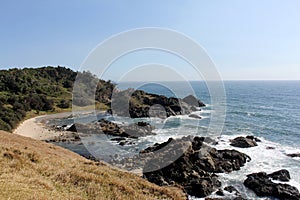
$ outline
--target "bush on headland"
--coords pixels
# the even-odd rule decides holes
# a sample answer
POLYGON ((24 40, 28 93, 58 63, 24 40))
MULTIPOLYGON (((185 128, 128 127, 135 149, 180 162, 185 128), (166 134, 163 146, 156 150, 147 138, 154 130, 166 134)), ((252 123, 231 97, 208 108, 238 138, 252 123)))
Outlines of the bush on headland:
POLYGON ((99 80, 89 72, 75 72, 70 69, 63 67, 53 67, 47 66, 49 67, 16 69, 18 68, 6 70, 0 70, 0 130, 10 131, 17 126, 19 122, 23 120, 28 112, 33 111, 37 114, 43 111, 49 112, 50 111, 56 111, 62 109, 67 109, 71 107, 73 86, 75 80, 78 75, 85 79, 85 92, 88 93, 95 85, 91 86, 88 84, 95 83, 90 81, 95 79, 97 85, 96 92, 96 101, 105 104, 109 104, 109 100, 115 85, 109 81, 99 80))
POLYGON ((115 89, 115 84, 110 81, 101 80, 89 72, 75 72, 70 69, 63 67, 49 67, 16 69, 0 70, 0 130, 11 131, 26 117, 29 112, 33 112, 37 115, 42 113, 53 112, 57 112, 63 110, 70 109, 72 104, 77 107, 92 108, 95 104, 97 109, 105 109, 114 114, 122 116, 127 116, 129 112, 131 118, 149 117, 151 115, 163 118, 176 115, 188 114, 206 105, 191 94, 183 99, 172 97, 167 97, 163 95, 152 94, 139 90, 130 89, 122 91, 115 89), (165 108, 160 110, 160 107, 154 107, 158 104, 165 108), (160 112, 165 110, 165 113, 160 112), (112 98, 114 92, 114 98, 112 98))

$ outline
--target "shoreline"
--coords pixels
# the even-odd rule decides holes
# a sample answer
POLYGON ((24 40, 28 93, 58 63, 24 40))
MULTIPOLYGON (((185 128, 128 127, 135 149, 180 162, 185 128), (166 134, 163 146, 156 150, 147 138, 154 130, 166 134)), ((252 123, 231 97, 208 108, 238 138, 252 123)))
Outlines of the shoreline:
MULTIPOLYGON (((64 113, 48 114, 34 117, 26 120, 21 123, 13 132, 13 134, 19 135, 48 143, 47 141, 53 140, 56 138, 66 135, 66 136, 70 134, 72 132, 57 130, 47 126, 46 124, 49 120, 56 119, 62 119, 74 114, 73 112, 62 112, 64 113)), ((112 165, 102 160, 100 161, 104 163, 105 163, 112 168, 115 169, 125 172, 127 172, 140 176, 142 176, 142 169, 128 170, 115 166, 112 165)), ((50 143, 63 148, 70 151, 75 153, 88 159, 90 159, 73 150, 72 150, 61 145, 59 145, 55 142, 50 142, 50 143)), ((85 112, 76 113, 82 115, 87 115, 92 113, 92 111, 83 111, 85 112)))
POLYGON ((59 118, 63 118, 68 116, 72 114, 72 112, 63 112, 65 113, 60 113, 45 115, 43 115, 31 118, 24 121, 14 130, 13 129, 13 134, 21 135, 22 136, 29 137, 38 140, 48 140, 60 135, 61 133, 52 129, 48 128, 45 124, 47 121, 52 119, 59 118))
MULTIPOLYGON (((51 140, 55 138, 55 137, 62 136, 65 131, 59 131, 47 126, 47 122, 50 120, 55 119, 59 119, 66 118, 73 115, 79 116, 92 114, 95 111, 89 110, 87 111, 79 111, 75 112, 75 113, 71 111, 67 112, 61 112, 53 114, 48 114, 34 117, 26 120, 19 124, 12 132, 13 134, 17 134, 23 136, 32 138, 38 140, 44 140, 42 141, 51 140)), ((96 112, 97 114, 100 112, 105 112, 103 111, 98 111, 96 112)))
MULTIPOLYGON (((235 149, 250 156, 252 158, 251 165, 247 164, 240 169, 234 172, 231 172, 230 175, 223 173, 220 176, 223 186, 231 185, 227 183, 239 181, 241 185, 247 174, 263 171, 269 173, 282 169, 287 169, 287 166, 284 167, 279 164, 266 165, 264 161, 277 154, 278 157, 281 157, 285 154, 279 151, 281 147, 276 144, 263 139, 259 145, 250 149, 246 148, 237 148, 229 145, 232 139, 232 135, 226 135, 217 145, 219 149, 235 149), (265 169, 260 169, 262 165, 265 169), (267 147, 273 147, 268 149, 267 147)), ((32 138, 39 140, 50 140, 56 137, 59 137, 65 134, 65 131, 61 131, 53 129, 47 126, 47 122, 52 119, 57 119, 69 117, 74 113, 71 112, 67 112, 61 113, 39 116, 26 120, 17 127, 12 133, 32 138)), ((297 188, 299 188, 298 178, 293 167, 288 166, 292 179, 288 184, 297 188)), ((106 163, 111 167, 123 171, 142 176, 143 174, 141 169, 130 170, 106 163)), ((90 112, 85 112, 87 111, 78 113, 80 115, 84 115, 93 114, 90 112)), ((64 148, 76 153, 77 152, 63 146, 64 148)), ((252 193, 244 193, 253 197, 254 197, 252 193)), ((237 186, 237 184, 232 184, 233 186, 237 186)))

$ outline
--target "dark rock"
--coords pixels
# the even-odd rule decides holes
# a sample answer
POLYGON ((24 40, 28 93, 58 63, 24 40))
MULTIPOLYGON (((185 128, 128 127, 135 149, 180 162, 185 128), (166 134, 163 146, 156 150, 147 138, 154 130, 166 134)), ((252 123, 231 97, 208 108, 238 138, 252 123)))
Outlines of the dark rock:
POLYGON ((234 193, 239 194, 238 190, 234 187, 232 186, 226 186, 224 189, 224 190, 229 192, 230 193, 236 192, 234 193))
POLYGON ((216 195, 220 196, 224 196, 224 192, 220 189, 216 192, 216 195))
POLYGON ((261 142, 262 141, 258 138, 254 136, 246 136, 247 139, 253 140, 257 142, 261 142))
POLYGON ((154 135, 154 133, 152 133, 152 129, 153 131, 155 127, 146 122, 139 122, 135 124, 131 124, 127 126, 117 124, 104 119, 100 119, 98 122, 98 123, 100 126, 102 131, 106 134, 116 136, 132 138, 136 138, 145 136, 150 135, 154 135))
POLYGON ((98 121, 101 129, 104 133, 105 134, 116 136, 126 137, 129 136, 129 135, 125 133, 125 130, 121 128, 115 123, 109 121, 105 119, 101 119, 98 121))
POLYGON ((141 153, 145 153, 154 152, 160 149, 161 149, 169 144, 171 142, 175 140, 173 138, 169 138, 168 141, 161 143, 162 144, 156 143, 152 146, 145 149, 140 152, 141 153))
POLYGON ((149 113, 150 107, 156 117, 164 118, 177 115, 190 114, 193 110, 197 110, 197 107, 205 106, 205 104, 198 100, 198 99, 191 95, 183 99, 171 97, 169 98, 165 96, 155 94, 143 92, 145 91, 130 89, 116 93, 112 102, 112 108, 114 109, 109 111, 114 115, 125 116, 133 118, 138 118, 149 117, 153 115, 153 113, 149 113), (155 105, 159 105, 162 106, 157 108, 158 110, 155 109, 155 105), (163 107, 163 109, 160 108, 163 107))
POLYGON ((270 174, 268 176, 274 180, 278 180, 284 182, 286 182, 290 180, 290 178, 291 178, 289 173, 288 170, 283 169, 278 171, 277 171, 270 174))
POLYGON ((245 163, 251 160, 251 158, 247 155, 238 151, 234 150, 228 150, 224 149, 226 150, 217 150, 217 154, 216 154, 214 159, 216 168, 215 168, 214 172, 218 173, 235 171, 240 169, 240 167, 244 166, 245 163))
POLYGON ((187 96, 181 100, 184 100, 182 101, 190 105, 197 107, 202 107, 206 106, 203 102, 199 101, 196 97, 192 95, 189 95, 187 96))
POLYGON ((292 154, 288 154, 286 155, 293 158, 296 157, 300 157, 300 153, 294 153, 292 154))
POLYGON ((198 119, 202 119, 203 118, 199 115, 195 114, 190 114, 189 117, 198 119))
POLYGON ((74 138, 76 141, 80 140, 80 139, 79 135, 75 135, 74 138))
POLYGON ((240 196, 236 197, 232 200, 248 200, 240 196))
POLYGON ((138 138, 139 137, 143 137, 149 135, 156 135, 152 132, 155 128, 155 127, 146 122, 138 122, 138 123, 127 125, 129 126, 122 126, 122 127, 129 136, 130 134, 130 137, 138 138))
POLYGON ((205 177, 207 178, 202 178, 193 180, 189 182, 189 184, 184 187, 185 191, 190 195, 198 197, 204 197, 210 195, 215 189, 215 187, 213 179, 210 177, 205 177))
POLYGON ((145 127, 143 126, 147 126, 151 125, 147 122, 146 122, 140 121, 142 122, 137 122, 137 125, 140 126, 145 127))
POLYGON ((300 198, 300 194, 297 188, 287 184, 277 183, 272 182, 268 175, 264 172, 258 172, 260 173, 255 173, 247 175, 247 179, 244 181, 244 185, 255 192, 259 197, 269 196, 280 199, 287 200, 299 200, 300 198))
POLYGON ((235 197, 233 197, 230 199, 237 200, 246 200, 235 187, 231 186, 227 186, 223 189, 226 191, 232 194, 234 194, 235 197))
POLYGON ((68 128, 67 127, 66 131, 75 132, 77 132, 76 126, 77 125, 73 124, 68 128))
POLYGON ((131 145, 136 144, 134 142, 126 140, 119 142, 119 145, 123 146, 126 145, 131 145))
POLYGON ((191 108, 192 111, 201 111, 201 108, 193 106, 191 108))
POLYGON ((272 150, 276 148, 274 147, 268 147, 270 146, 266 147, 267 150, 272 150))
POLYGON ((118 137, 116 138, 112 138, 111 141, 117 141, 118 142, 126 140, 127 139, 122 137, 118 137))
POLYGON ((197 137, 187 136, 177 140, 170 138, 168 141, 161 144, 156 144, 152 147, 150 147, 141 152, 141 154, 150 153, 151 157, 146 163, 143 169, 143 175, 151 182, 161 185, 170 184, 174 182, 177 184, 182 186, 188 194, 198 197, 204 197, 209 195, 220 187, 222 185, 214 173, 229 172, 240 169, 250 158, 247 155, 235 150, 218 150, 207 145, 202 142, 206 139, 203 137, 197 137))
POLYGON ((232 140, 230 145, 237 147, 243 148, 247 148, 257 146, 257 145, 256 141, 248 138, 242 137, 238 137, 232 140))

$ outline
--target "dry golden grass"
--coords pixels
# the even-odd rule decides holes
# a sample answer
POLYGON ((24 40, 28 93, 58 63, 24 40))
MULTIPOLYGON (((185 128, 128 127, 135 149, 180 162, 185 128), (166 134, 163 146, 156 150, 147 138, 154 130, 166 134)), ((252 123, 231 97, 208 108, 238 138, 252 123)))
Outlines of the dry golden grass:
POLYGON ((103 163, 90 161, 74 153, 60 147, 49 144, 2 131, 0 131, 0 199, 72 199, 76 200, 83 199, 97 199, 101 200, 112 199, 118 199, 123 200, 130 199, 134 200, 151 199, 187 199, 181 189, 161 187, 154 185, 135 175, 112 168, 103 163))

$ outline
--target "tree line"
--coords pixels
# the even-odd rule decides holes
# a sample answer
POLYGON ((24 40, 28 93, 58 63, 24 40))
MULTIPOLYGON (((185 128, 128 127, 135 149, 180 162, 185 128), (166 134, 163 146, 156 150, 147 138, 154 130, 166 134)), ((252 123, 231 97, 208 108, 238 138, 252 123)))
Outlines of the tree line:
MULTIPOLYGON (((94 75, 89 72, 74 72, 73 70, 63 67, 50 67, 32 68, 25 68, 21 69, 15 68, 7 70, 0 70, 0 130, 12 131, 26 116, 29 111, 34 111, 38 113, 41 111, 51 111, 55 112, 58 109, 63 109, 70 108, 72 104, 72 95, 74 83, 76 78, 81 80, 80 90, 84 95, 89 96, 91 92, 94 92, 96 101, 109 105, 112 92, 115 86, 116 85, 108 81, 100 80, 94 75)), ((82 98, 82 102, 73 102, 75 104, 79 106, 87 105, 90 100, 82 98)))

